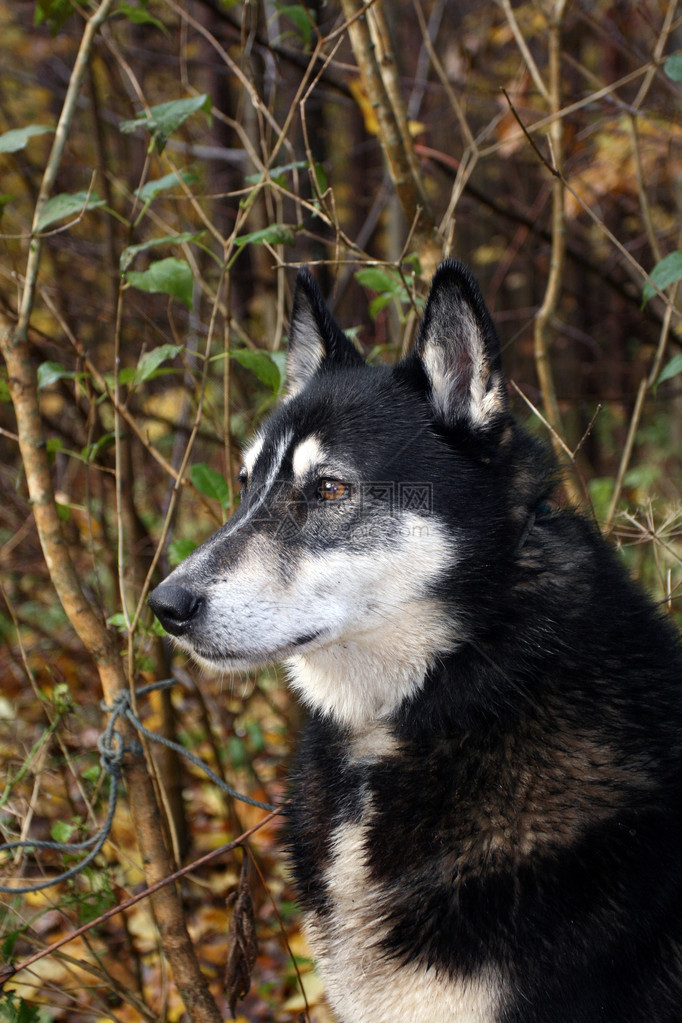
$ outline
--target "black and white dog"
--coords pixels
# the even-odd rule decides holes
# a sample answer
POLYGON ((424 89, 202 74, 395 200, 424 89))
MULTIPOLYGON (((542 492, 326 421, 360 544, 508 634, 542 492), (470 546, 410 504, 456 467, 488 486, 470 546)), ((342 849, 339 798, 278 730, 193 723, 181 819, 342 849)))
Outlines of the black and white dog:
POLYGON ((674 628, 628 578, 615 555, 585 518, 547 506, 554 482, 553 459, 510 417, 494 327, 474 278, 460 263, 445 262, 434 278, 415 352, 396 366, 368 366, 331 317, 309 272, 298 277, 290 331, 287 398, 264 425, 243 457, 241 506, 230 521, 183 562, 149 599, 166 630, 203 664, 230 670, 284 661, 293 686, 311 710, 292 783, 288 833, 296 888, 330 1003, 342 1023, 680 1023, 682 1019, 682 653, 674 628))

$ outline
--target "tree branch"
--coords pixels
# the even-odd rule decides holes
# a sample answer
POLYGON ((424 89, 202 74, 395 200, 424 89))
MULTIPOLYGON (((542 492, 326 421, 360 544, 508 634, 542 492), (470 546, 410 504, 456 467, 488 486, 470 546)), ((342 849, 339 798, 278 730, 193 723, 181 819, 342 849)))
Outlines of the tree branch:
POLYGON ((432 209, 426 193, 407 126, 407 118, 401 94, 395 85, 392 68, 395 58, 389 46, 383 12, 378 10, 383 0, 376 0, 371 7, 362 0, 341 0, 342 9, 348 24, 348 32, 365 91, 372 104, 379 126, 379 138, 392 180, 407 220, 411 225, 418 217, 418 226, 415 232, 415 242, 425 276, 430 277, 442 255, 442 242, 438 236, 432 209), (374 25, 374 38, 368 21, 371 17, 374 25), (381 50, 378 55, 375 39, 380 41, 381 50))
MULTIPOLYGON (((112 7, 113 0, 104 0, 86 24, 41 185, 35 211, 18 324, 13 328, 6 320, 0 321, 0 350, 6 361, 9 387, 16 417, 18 438, 35 522, 51 580, 73 628, 96 663, 105 700, 110 705, 127 686, 118 644, 100 615, 84 595, 62 533, 55 500, 37 393, 37 381, 28 340, 28 326, 33 309, 42 246, 37 230, 40 213, 51 194, 75 112, 77 101, 97 31, 112 7)), ((221 1023, 221 1017, 200 970, 186 926, 182 906, 176 890, 170 886, 154 896, 153 905, 163 943, 179 991, 193 1023, 221 1023)), ((124 768, 129 802, 149 884, 171 874, 172 867, 164 839, 164 829, 150 776, 143 758, 130 756, 124 768)), ((133 736, 122 728, 124 742, 131 743, 133 736)))

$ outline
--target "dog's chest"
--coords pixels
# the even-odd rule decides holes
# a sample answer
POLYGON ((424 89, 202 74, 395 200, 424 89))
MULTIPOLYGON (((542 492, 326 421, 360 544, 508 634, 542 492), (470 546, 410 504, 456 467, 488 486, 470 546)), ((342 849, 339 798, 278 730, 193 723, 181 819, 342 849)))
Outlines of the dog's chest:
POLYGON ((325 986, 328 999, 341 1023, 428 1023, 492 1023, 497 1018, 501 1000, 501 985, 494 969, 486 967, 460 978, 420 961, 419 957, 390 956, 389 916, 393 899, 405 899, 409 878, 396 879, 393 883, 380 881, 373 877, 368 861, 368 850, 373 812, 371 795, 364 793, 359 819, 338 824, 331 836, 331 854, 321 879, 326 891, 325 908, 306 914, 306 931, 325 986))

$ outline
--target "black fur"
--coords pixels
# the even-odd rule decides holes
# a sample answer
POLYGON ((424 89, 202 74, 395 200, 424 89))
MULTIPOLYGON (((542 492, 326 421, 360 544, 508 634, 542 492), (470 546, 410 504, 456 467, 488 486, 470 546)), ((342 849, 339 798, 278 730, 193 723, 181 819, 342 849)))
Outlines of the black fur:
POLYGON ((414 354, 394 367, 368 367, 329 314, 310 273, 299 274, 289 341, 290 396, 263 426, 240 509, 229 523, 180 565, 149 601, 169 631, 208 663, 243 667, 284 656, 312 711, 292 778, 287 830, 294 881, 341 1023, 669 1023, 682 1021, 682 650, 673 625, 630 580, 613 550, 581 514, 548 506, 557 473, 550 453, 521 429, 510 414, 501 373, 498 337, 475 280, 461 264, 447 261, 437 272, 414 354), (410 518, 390 502, 416 482, 430 487, 430 514, 410 518), (347 472, 341 482, 352 498, 328 506, 319 497, 326 477, 347 472), (296 473, 296 454, 307 441, 325 462, 296 473), (402 524, 433 526, 428 542, 400 536, 402 524), (367 586, 380 586, 391 577, 386 603, 373 605, 367 586), (406 690, 399 667, 423 665, 406 690), (429 638, 428 656, 409 661, 422 636, 429 638), (390 576, 398 551, 403 575, 390 576), (378 675, 373 643, 381 648, 378 675))
MULTIPOLYGON (((575 512, 542 509, 553 485, 552 460, 511 419, 504 401, 481 426, 460 406, 447 422, 439 412, 424 434, 418 402, 427 400, 430 384, 420 359, 434 317, 455 316, 461 293, 476 315, 488 352, 488 372, 499 370, 495 332, 473 279, 458 263, 440 269, 416 353, 391 373, 390 385, 405 409, 395 441, 412 431, 408 457, 384 462, 381 479, 430 478, 434 485, 434 514, 467 543, 468 554, 439 594, 465 618, 470 641, 432 666, 421 692, 401 705, 391 724, 401 743, 400 756, 363 765, 348 758, 349 731, 318 712, 307 724, 291 789, 288 836, 300 904, 323 925, 332 908, 326 882, 335 830, 344 822, 358 821, 368 792, 374 807, 366 863, 373 882, 392 893, 388 926, 379 954, 436 967, 441 975, 465 977, 492 963, 507 986, 499 1018, 502 1023, 675 1023, 682 1019, 682 657, 675 629, 629 579, 615 554, 592 526, 575 512)), ((376 392, 376 370, 342 368, 335 383, 328 362, 325 381, 309 382, 313 403, 338 383, 337 394, 353 388, 376 392)))

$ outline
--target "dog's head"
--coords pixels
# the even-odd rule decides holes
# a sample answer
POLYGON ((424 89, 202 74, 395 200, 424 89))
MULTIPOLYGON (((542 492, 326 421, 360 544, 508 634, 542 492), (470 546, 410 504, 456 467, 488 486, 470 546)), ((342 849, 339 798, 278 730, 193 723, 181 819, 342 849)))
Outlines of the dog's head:
POLYGON ((303 698, 313 707, 353 726, 390 714, 420 687, 431 663, 463 643, 490 601, 496 572, 519 531, 505 484, 514 428, 508 410, 496 333, 475 280, 463 265, 449 260, 436 272, 414 354, 393 367, 368 366, 328 312, 312 276, 305 270, 298 275, 289 334, 287 397, 260 430, 243 456, 241 504, 229 522, 195 551, 150 596, 149 603, 166 630, 201 662, 222 669, 249 668, 283 660, 303 698))

